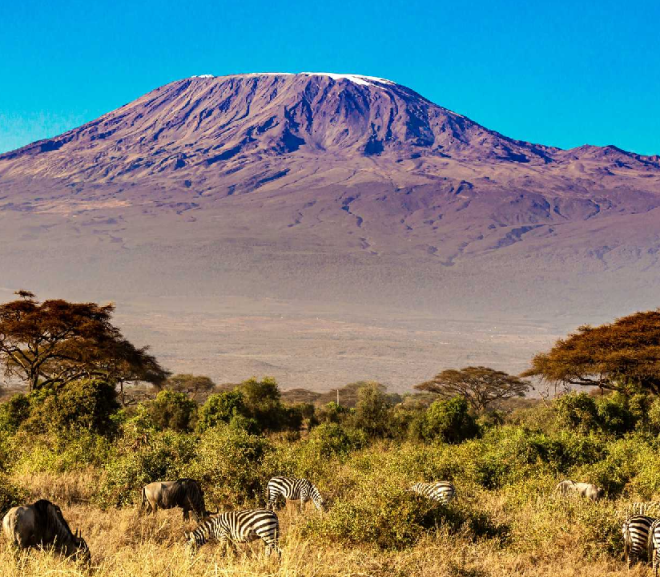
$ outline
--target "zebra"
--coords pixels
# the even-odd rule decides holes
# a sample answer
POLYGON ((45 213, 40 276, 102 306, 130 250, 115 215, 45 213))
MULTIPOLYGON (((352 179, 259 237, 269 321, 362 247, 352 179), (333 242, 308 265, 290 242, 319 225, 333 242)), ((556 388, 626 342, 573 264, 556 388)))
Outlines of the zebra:
POLYGON ((656 519, 645 515, 635 515, 630 517, 623 523, 622 530, 624 542, 624 556, 629 569, 633 561, 637 561, 644 557, 646 557, 649 549, 649 538, 650 528, 656 519))
POLYGON ((410 490, 418 494, 446 505, 455 497, 455 488, 453 484, 447 481, 438 481, 440 482, 426 483, 420 482, 413 484, 410 488, 410 490))
POLYGON ((649 529, 648 538, 648 560, 652 562, 655 575, 657 577, 660 564, 660 555, 658 552, 660 549, 660 519, 654 520, 649 529))
POLYGON ((279 523, 277 515, 272 511, 265 509, 251 509, 246 510, 226 512, 211 516, 201 523, 191 532, 186 532, 185 537, 189 547, 193 550, 203 545, 212 538, 218 541, 226 548, 230 544, 250 542, 260 538, 265 542, 267 556, 271 554, 273 550, 281 557, 281 551, 278 545, 279 523))
POLYGON ((657 516, 660 512, 660 501, 647 501, 645 502, 634 502, 628 505, 626 512, 628 517, 635 515, 657 516))
POLYGON ((306 479, 302 479, 282 477, 275 477, 270 479, 267 485, 266 492, 267 508, 274 511, 277 499, 281 496, 288 500, 300 500, 301 511, 304 511, 304 506, 307 501, 312 500, 317 510, 324 511, 326 507, 325 502, 317 488, 311 482, 306 479))

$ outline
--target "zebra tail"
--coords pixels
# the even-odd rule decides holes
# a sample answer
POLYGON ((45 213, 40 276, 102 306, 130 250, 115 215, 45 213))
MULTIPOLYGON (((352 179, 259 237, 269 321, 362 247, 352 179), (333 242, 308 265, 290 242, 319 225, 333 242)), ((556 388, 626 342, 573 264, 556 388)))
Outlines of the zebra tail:
POLYGON ((624 541, 624 551, 623 556, 624 556, 623 560, 627 562, 629 568, 630 566, 631 539, 629 524, 627 520, 624 525, 623 535, 624 541))

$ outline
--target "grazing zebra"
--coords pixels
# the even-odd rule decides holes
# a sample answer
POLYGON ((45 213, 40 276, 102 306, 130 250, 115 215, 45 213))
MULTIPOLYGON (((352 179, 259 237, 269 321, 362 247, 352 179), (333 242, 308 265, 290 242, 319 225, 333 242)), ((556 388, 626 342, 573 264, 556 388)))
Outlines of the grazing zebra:
POLYGON ((419 482, 412 485, 410 490, 428 498, 442 503, 446 505, 455 497, 455 488, 453 484, 447 481, 438 481, 440 482, 426 483, 419 482))
POLYGON ((628 505, 626 512, 628 517, 635 515, 643 515, 657 517, 660 513, 660 501, 647 501, 645 502, 634 502, 628 505))
POLYGON ((659 552, 660 548, 660 520, 656 519, 650 526, 648 536, 648 560, 652 561, 654 572, 656 577, 658 576, 658 569, 660 565, 660 556, 659 552))
POLYGON ((325 510, 325 502, 317 488, 309 481, 305 479, 290 478, 282 477, 274 477, 267 483, 266 493, 267 507, 274 511, 277 500, 281 495, 286 500, 300 500, 301 510, 303 512, 306 501, 312 500, 316 508, 321 511, 325 510))
POLYGON ((250 542, 260 538, 265 542, 267 556, 274 550, 281 556, 281 551, 278 546, 279 523, 277 515, 272 511, 265 509, 253 509, 221 513, 212 516, 203 521, 194 531, 184 533, 188 544, 193 550, 203 545, 210 539, 214 539, 220 542, 225 548, 230 544, 250 542))
POLYGON ((647 556, 649 545, 649 534, 651 526, 657 519, 643 515, 635 515, 630 517, 623 523, 622 530, 624 542, 624 553, 625 559, 629 568, 631 567, 633 561, 637 561, 647 556))

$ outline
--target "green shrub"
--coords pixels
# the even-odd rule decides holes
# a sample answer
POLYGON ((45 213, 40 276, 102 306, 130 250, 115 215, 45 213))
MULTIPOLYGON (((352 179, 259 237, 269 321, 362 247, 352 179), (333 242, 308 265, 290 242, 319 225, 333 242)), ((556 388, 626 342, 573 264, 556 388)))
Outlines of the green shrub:
POLYGON ((656 398, 650 405, 648 412, 648 426, 650 431, 655 435, 660 435, 660 398, 656 398))
POLYGON ((365 480, 358 488, 357 493, 352 498, 339 500, 322 516, 312 516, 302 534, 326 541, 334 541, 352 545, 368 543, 384 549, 400 549, 414 545, 425 532, 436 527, 442 520, 443 508, 429 500, 419 498, 414 494, 400 487, 393 486, 385 480, 381 483, 375 484, 365 480))
POLYGON ((628 398, 620 393, 615 393, 601 399, 597 402, 597 406, 599 425, 604 432, 619 436, 632 430, 635 426, 637 420, 629 407, 628 398))
POLYGON ((201 432, 209 428, 217 426, 221 424, 228 424, 234 416, 241 415, 245 415, 247 411, 243 396, 239 391, 229 391, 227 392, 211 395, 203 406, 199 410, 199 415, 198 426, 201 432))
POLYGON ((337 541, 348 545, 373 544, 382 549, 401 549, 412 546, 424 535, 443 526, 453 532, 466 532, 480 538, 503 538, 507 528, 494 524, 486 513, 474 511, 470 505, 446 506, 415 494, 403 487, 398 479, 383 474, 383 470, 375 467, 373 471, 352 484, 351 491, 335 502, 324 515, 311 516, 302 534, 325 541, 337 541))
POLYGON ((567 429, 585 434, 599 429, 599 421, 598 410, 595 400, 584 392, 580 393, 572 393, 564 395, 554 401, 554 405, 558 422, 561 428, 567 429))
POLYGON ((139 501, 141 488, 145 485, 156 480, 174 480, 186 476, 189 465, 196 456, 196 440, 193 436, 172 431, 166 431, 151 435, 144 444, 124 448, 121 453, 108 459, 105 466, 105 476, 97 497, 99 504, 104 507, 113 506, 121 506, 139 501))
POLYGON ((323 424, 315 428, 310 434, 308 444, 311 449, 322 458, 337 456, 344 456, 354 450, 359 449, 365 446, 367 442, 366 434, 362 431, 348 430, 336 424, 323 424))
POLYGON ((198 445, 195 457, 185 469, 185 475, 200 480, 210 501, 221 507, 262 503, 266 480, 262 466, 265 456, 272 448, 269 442, 261 436, 253 435, 241 428, 220 425, 204 432, 198 445))
POLYGON ((27 395, 21 394, 14 394, 7 402, 0 404, 0 432, 7 434, 11 434, 15 433, 24 421, 27 420, 30 414, 30 401, 27 395))
POLYGON ((319 409, 316 414, 318 419, 321 424, 326 423, 330 423, 341 424, 351 412, 348 408, 342 405, 339 405, 333 401, 328 403, 319 409))
POLYGON ((18 487, 4 476, 0 475, 0 518, 1 520, 10 508, 24 504, 28 500, 28 495, 26 491, 18 487))
POLYGON ((390 430, 390 416, 391 402, 383 386, 377 383, 369 383, 362 387, 358 391, 358 401, 356 405, 353 420, 355 427, 364 431, 369 436, 373 438, 382 437, 386 436, 390 430))
POLYGON ((184 393, 170 390, 164 390, 159 392, 155 400, 149 404, 149 412, 151 419, 156 426, 161 429, 172 429, 176 431, 189 431, 193 429, 197 418, 197 404, 184 393))
POLYGON ((22 422, 22 427, 34 433, 52 432, 56 434, 71 435, 81 430, 101 434, 109 434, 115 430, 113 418, 120 407, 117 401, 117 394, 114 385, 100 380, 86 379, 71 382, 61 388, 45 389, 31 393, 28 397, 30 405, 29 417, 22 422))
POLYGON ((13 472, 29 474, 39 472, 46 472, 59 473, 76 470, 81 470, 91 467, 101 467, 107 460, 111 452, 112 443, 109 437, 82 430, 70 434, 54 433, 37 435, 21 430, 6 443, 7 450, 12 455, 11 468, 13 472))
POLYGON ((424 415, 419 432, 424 439, 429 440, 437 439, 450 443, 459 443, 467 439, 473 438, 480 433, 475 418, 470 414, 468 403, 464 397, 457 396, 449 400, 437 400, 428 409, 424 415))

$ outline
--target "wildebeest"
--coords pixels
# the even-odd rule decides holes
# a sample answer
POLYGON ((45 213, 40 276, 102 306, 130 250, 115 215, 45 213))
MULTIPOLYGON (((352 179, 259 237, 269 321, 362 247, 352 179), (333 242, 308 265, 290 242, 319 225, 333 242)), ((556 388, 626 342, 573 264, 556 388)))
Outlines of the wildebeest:
POLYGON ((56 551, 67 557, 75 557, 89 564, 91 556, 86 542, 77 532, 74 536, 63 516, 60 508, 47 500, 40 500, 31 505, 15 507, 9 510, 3 519, 3 531, 8 540, 20 548, 51 547, 56 551))
POLYGON ((158 508, 167 509, 178 507, 182 507, 184 520, 189 520, 189 512, 192 512, 196 522, 200 522, 207 514, 203 492, 198 481, 190 479, 181 479, 174 481, 163 481, 150 483, 143 488, 141 507, 147 506, 147 513, 155 512, 158 508))
POLYGON ((597 501, 603 497, 604 493, 603 489, 589 483, 576 483, 571 480, 564 480, 557 485, 555 492, 562 495, 573 494, 577 494, 593 501, 597 501))

